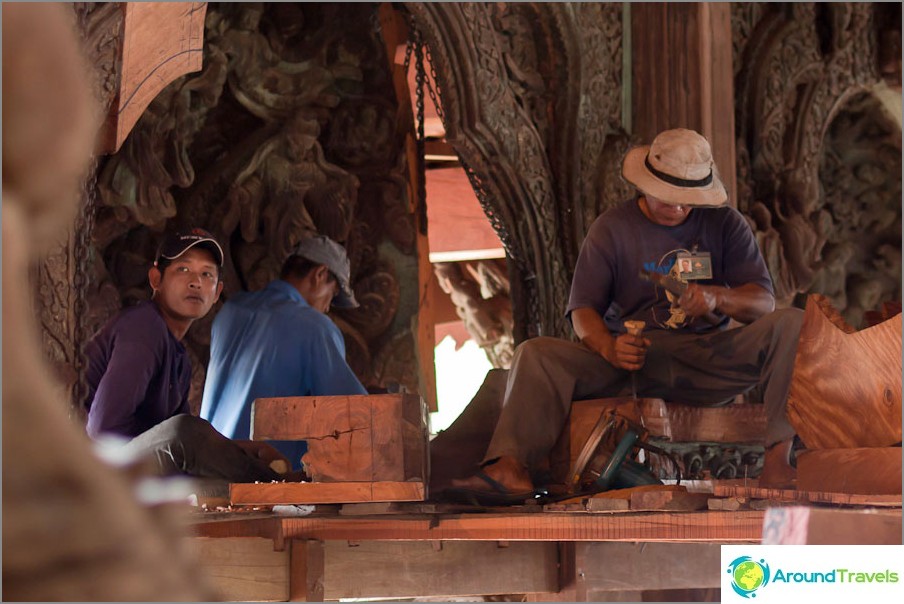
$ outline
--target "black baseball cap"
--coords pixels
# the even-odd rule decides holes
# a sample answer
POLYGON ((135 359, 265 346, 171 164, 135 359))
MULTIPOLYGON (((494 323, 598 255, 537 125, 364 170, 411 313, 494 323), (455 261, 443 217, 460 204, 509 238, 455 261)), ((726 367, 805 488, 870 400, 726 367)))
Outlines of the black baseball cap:
POLYGON ((198 246, 211 251, 218 266, 223 266, 224 258, 222 248, 211 233, 201 228, 193 228, 185 230, 168 232, 165 236, 163 241, 158 249, 154 263, 156 267, 161 259, 174 260, 193 247, 198 246))

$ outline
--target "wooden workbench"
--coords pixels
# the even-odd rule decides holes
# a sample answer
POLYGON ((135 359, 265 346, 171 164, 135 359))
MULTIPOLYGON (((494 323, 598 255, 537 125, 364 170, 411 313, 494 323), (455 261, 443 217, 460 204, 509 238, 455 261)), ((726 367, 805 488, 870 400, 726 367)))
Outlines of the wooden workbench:
MULTIPOLYGON (((344 506, 287 506, 283 511, 238 511, 198 514, 193 526, 202 562, 227 600, 313 601, 358 598, 527 594, 528 601, 639 601, 653 592, 661 599, 675 599, 679 589, 700 601, 719 600, 721 544, 760 543, 767 510, 629 511, 554 511, 568 507, 530 505, 514 508, 465 510, 445 504, 396 504, 344 506)), ((900 498, 896 505, 860 510, 824 508, 832 526, 855 523, 858 542, 872 543, 901 538, 900 498)))

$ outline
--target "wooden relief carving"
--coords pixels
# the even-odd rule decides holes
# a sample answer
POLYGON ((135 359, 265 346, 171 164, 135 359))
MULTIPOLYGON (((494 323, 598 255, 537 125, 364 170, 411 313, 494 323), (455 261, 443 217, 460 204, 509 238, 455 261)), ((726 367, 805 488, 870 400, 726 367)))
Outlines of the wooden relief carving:
POLYGON ((853 326, 862 327, 864 314, 886 301, 901 299, 901 124, 890 117, 874 91, 881 81, 878 40, 901 35, 895 20, 877 20, 878 5, 857 3, 774 5, 731 4, 736 61, 739 209, 749 217, 772 273, 780 305, 800 304, 806 293, 826 294, 853 326))
MULTIPOLYGON (((163 229, 169 225, 203 225, 219 235, 226 253, 224 297, 245 289, 257 289, 278 276, 282 261, 301 237, 318 231, 347 245, 352 266, 352 283, 362 308, 333 313, 345 335, 350 363, 364 383, 381 386, 395 381, 416 392, 417 378, 410 318, 417 310, 417 296, 414 222, 408 209, 407 168, 401 141, 408 124, 400 124, 383 44, 372 13, 353 6, 318 4, 210 4, 205 28, 203 70, 175 80, 153 99, 120 150, 101 164, 97 186, 100 207, 93 241, 99 262, 89 296, 90 306, 105 309, 92 318, 98 326, 124 304, 147 297, 146 270, 163 229)), ((219 306, 191 329, 185 339, 194 363, 192 402, 198 408, 208 354, 210 325, 219 306)))
POLYGON ((513 324, 509 279, 503 264, 497 261, 480 261, 475 263, 450 262, 434 264, 434 270, 440 286, 450 297, 469 334, 485 352, 494 368, 510 368, 514 351, 513 324))
POLYGON ((621 4, 553 5, 545 4, 406 3, 430 49, 445 118, 446 137, 460 155, 486 212, 506 247, 515 279, 511 285, 516 342, 538 334, 571 337, 571 330, 563 316, 575 259, 590 217, 603 190, 615 188, 603 182, 602 163, 607 145, 617 145, 621 131, 621 4))

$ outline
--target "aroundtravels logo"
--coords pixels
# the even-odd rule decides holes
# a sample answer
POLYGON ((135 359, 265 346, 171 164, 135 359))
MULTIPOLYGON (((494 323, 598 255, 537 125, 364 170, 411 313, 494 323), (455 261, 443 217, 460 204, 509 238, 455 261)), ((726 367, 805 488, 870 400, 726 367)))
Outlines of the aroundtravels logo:
POLYGON ((770 579, 770 566, 763 560, 755 561, 749 556, 740 556, 732 561, 729 565, 727 572, 731 577, 731 586, 737 594, 745 598, 756 598, 756 591, 766 586, 770 579))

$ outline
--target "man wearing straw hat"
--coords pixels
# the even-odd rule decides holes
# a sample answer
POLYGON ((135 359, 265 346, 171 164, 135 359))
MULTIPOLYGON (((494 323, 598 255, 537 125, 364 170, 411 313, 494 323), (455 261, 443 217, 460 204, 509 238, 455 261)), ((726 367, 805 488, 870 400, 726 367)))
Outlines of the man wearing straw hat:
POLYGON ((786 417, 785 408, 803 314, 799 309, 774 310, 773 284, 750 228, 739 211, 727 206, 727 195, 715 169, 708 140, 692 130, 676 129, 660 133, 650 145, 631 149, 623 161, 623 177, 638 189, 635 197, 609 209, 593 223, 583 243, 574 274, 567 312, 581 343, 543 337, 525 341, 516 351, 507 384, 503 410, 479 473, 467 479, 453 482, 453 491, 465 492, 481 503, 512 503, 530 496, 534 487, 531 477, 544 462, 564 426, 573 400, 630 395, 633 387, 637 397, 653 397, 704 405, 719 404, 762 384, 767 418, 766 453, 761 485, 790 487, 795 474, 788 461, 794 432, 786 417), (638 276, 645 271, 687 282, 686 289, 679 297, 638 276), (627 320, 645 321, 643 336, 628 335, 624 326, 627 320), (727 330, 731 318, 744 326, 727 330))

